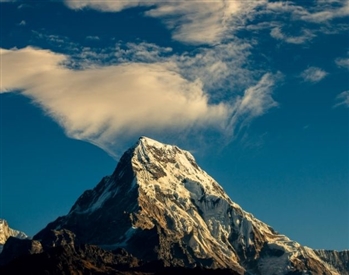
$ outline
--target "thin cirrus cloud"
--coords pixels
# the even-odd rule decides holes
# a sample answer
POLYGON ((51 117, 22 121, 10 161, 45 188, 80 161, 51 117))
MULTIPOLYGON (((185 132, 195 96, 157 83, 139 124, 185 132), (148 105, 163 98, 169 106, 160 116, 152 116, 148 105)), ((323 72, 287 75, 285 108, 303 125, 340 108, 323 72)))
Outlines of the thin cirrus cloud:
POLYGON ((336 100, 339 102, 337 103, 332 107, 337 107, 342 106, 349 107, 349 90, 347 91, 345 91, 339 94, 336 98, 336 100))
POLYGON ((199 80, 190 81, 182 77, 178 72, 177 65, 171 62, 153 63, 128 63, 114 66, 94 67, 81 70, 73 70, 63 65, 67 62, 67 56, 49 51, 28 47, 23 49, 1 50, 2 67, 3 71, 1 92, 8 92, 19 90, 26 96, 32 98, 34 102, 44 109, 46 113, 62 126, 69 137, 90 142, 100 147, 116 158, 118 152, 117 143, 124 138, 141 135, 145 133, 159 133, 166 131, 180 132, 187 129, 204 129, 209 128, 221 131, 233 131, 236 125, 243 123, 245 117, 250 119, 261 115, 276 104, 271 96, 271 88, 274 82, 273 76, 269 74, 265 75, 256 85, 247 89, 244 95, 238 96, 232 101, 212 104, 202 88, 202 84, 199 80))
POLYGON ((161 47, 151 43, 142 42, 137 44, 133 43, 117 44, 115 55, 119 62, 143 62, 147 63, 171 61, 177 65, 181 75, 193 81, 199 78, 203 85, 204 91, 213 91, 216 98, 220 89, 226 90, 228 85, 230 91, 240 90, 247 88, 246 84, 253 83, 253 72, 246 67, 252 45, 244 41, 236 39, 228 43, 207 47, 197 48, 195 54, 173 54, 171 47, 161 47))
POLYGON ((274 39, 281 40, 288 43, 293 44, 302 44, 311 40, 316 36, 309 30, 304 30, 302 31, 302 35, 297 36, 293 36, 287 35, 283 33, 281 28, 280 27, 276 27, 271 30, 270 34, 274 39))
POLYGON ((296 1, 293 2, 289 1, 285 1, 267 2, 267 12, 271 12, 275 11, 279 12, 288 13, 292 15, 292 20, 298 20, 307 22, 318 23, 324 23, 331 20, 344 17, 349 15, 349 0, 318 0, 312 2, 308 9, 300 6, 296 5, 296 1))
POLYGON ((341 18, 349 15, 349 1, 347 0, 333 0, 331 1, 318 1, 318 5, 316 10, 313 12, 309 12, 305 10, 303 10, 297 14, 299 18, 305 21, 317 23, 321 23, 324 22, 338 18, 341 18), (335 5, 330 5, 333 4, 335 5))
POLYGON ((307 82, 316 83, 320 81, 326 77, 328 73, 321 69, 316 67, 309 67, 309 68, 303 71, 300 76, 303 80, 307 82))
POLYGON ((336 65, 339 67, 349 69, 349 58, 337 58, 335 61, 336 65))

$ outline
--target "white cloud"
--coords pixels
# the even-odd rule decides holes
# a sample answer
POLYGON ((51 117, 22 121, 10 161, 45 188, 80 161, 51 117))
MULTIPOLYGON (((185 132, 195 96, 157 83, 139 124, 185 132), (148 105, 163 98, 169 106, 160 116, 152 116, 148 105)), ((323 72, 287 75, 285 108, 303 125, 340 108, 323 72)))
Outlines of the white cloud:
POLYGON ((304 12, 304 9, 302 7, 298 6, 293 3, 289 1, 277 1, 273 2, 269 2, 266 4, 266 8, 265 12, 270 13, 276 12, 279 13, 291 13, 291 14, 295 13, 299 13, 304 12))
POLYGON ((292 15, 292 20, 299 20, 308 22, 319 23, 323 23, 337 18, 341 18, 349 15, 349 0, 320 0, 312 3, 313 5, 306 8, 301 6, 299 6, 294 3, 287 1, 283 1, 271 2, 267 3, 266 8, 267 6, 266 12, 277 12, 288 13, 292 15))
POLYGON ((23 49, 1 50, 2 68, 2 81, 1 92, 8 92, 16 90, 22 91, 23 95, 30 97, 64 128, 67 135, 73 138, 88 141, 102 148, 112 155, 115 155, 118 142, 129 137, 142 135, 148 133, 160 133, 166 131, 177 133, 191 129, 213 129, 232 132, 237 123, 247 123, 253 118, 261 115, 276 104, 271 97, 273 79, 271 75, 266 75, 254 86, 246 90, 244 95, 233 100, 210 103, 200 80, 191 81, 183 77, 179 72, 177 65, 173 62, 141 63, 126 63, 115 66, 96 67, 73 70, 62 65, 68 61, 66 56, 49 51, 28 47, 23 49))
MULTIPOLYGON (((149 16, 161 18, 163 19, 169 29, 173 31, 173 38, 179 41, 195 44, 200 44, 204 43, 213 44, 217 43, 223 39, 227 30, 231 31, 233 30, 232 21, 238 19, 237 16, 241 19, 240 15, 245 7, 252 6, 245 3, 240 1, 221 1, 209 2, 176 1, 172 2, 165 2, 159 3, 157 7, 145 13, 149 16)), ((259 1, 254 2, 257 6, 259 1)))
POLYGON ((252 118, 259 116, 265 113, 265 111, 278 104, 272 99, 271 94, 272 89, 270 89, 274 86, 275 82, 274 77, 270 74, 265 74, 257 84, 249 88, 244 92, 244 96, 242 98, 241 103, 239 107, 239 112, 247 115, 252 118))
POLYGON ((150 1, 146 2, 142 1, 104 1, 86 0, 82 0, 78 1, 74 0, 66 0, 63 2, 65 2, 67 6, 73 9, 82 9, 86 7, 92 8, 98 10, 108 12, 118 12, 124 9, 130 8, 132 7, 153 5, 156 1, 150 1))
POLYGON ((119 63, 120 62, 144 62, 148 63, 157 62, 161 62, 165 61, 163 56, 172 52, 172 48, 168 47, 161 47, 155 44, 143 42, 137 44, 128 42, 124 46, 121 42, 116 44, 116 49, 115 55, 119 63))
POLYGON ((228 88, 230 92, 247 87, 253 80, 253 72, 247 69, 246 66, 252 45, 237 39, 225 44, 221 44, 209 47, 203 47, 195 49, 195 54, 190 54, 186 52, 180 55, 172 53, 172 49, 167 47, 160 47, 154 44, 141 42, 140 44, 128 43, 124 45, 118 44, 116 48, 116 55, 118 62, 145 62, 149 63, 156 62, 163 62, 170 61, 178 65, 178 71, 182 76, 191 81, 198 80, 203 83, 205 91, 214 91, 214 96, 218 96, 218 90, 228 88))
POLYGON ((275 39, 284 41, 288 43, 295 44, 302 44, 311 40, 316 36, 309 30, 304 30, 302 31, 302 35, 298 36, 293 36, 287 35, 283 33, 280 27, 276 27, 271 30, 270 35, 275 39))
POLYGON ((323 71, 322 69, 315 67, 309 67, 309 68, 305 70, 301 73, 300 77, 302 77, 304 81, 315 83, 319 82, 320 81, 327 76, 327 72, 323 71))
POLYGON ((26 21, 24 20, 23 20, 17 25, 21 26, 25 26, 26 25, 26 21))
POLYGON ((256 7, 266 3, 266 0, 244 1, 234 1, 218 0, 213 2, 207 1, 187 1, 183 0, 165 1, 103 1, 83 0, 79 1, 69 0, 65 0, 66 5, 73 9, 79 9, 87 7, 93 8, 101 11, 118 12, 124 9, 140 6, 150 7, 145 13, 145 15, 161 19, 172 32, 173 39, 183 42, 193 44, 215 44, 225 39, 229 33, 233 31, 238 27, 245 25, 245 21, 249 19, 256 7))
POLYGON ((336 65, 339 67, 340 67, 344 68, 349 69, 349 58, 337 58, 335 61, 336 65))
MULTIPOLYGON (((318 1, 312 5, 306 8, 288 1, 284 1, 268 2, 268 0, 242 1, 237 0, 195 1, 184 0, 164 1, 157 0, 149 1, 103 1, 83 0, 79 1, 71 0, 65 0, 67 6, 74 9, 81 9, 87 7, 106 12, 118 12, 124 9, 141 6, 149 8, 144 14, 151 17, 160 18, 172 32, 173 39, 186 43, 195 44, 209 44, 213 45, 230 39, 236 30, 244 29, 248 28, 254 18, 264 14, 290 15, 290 20, 318 23, 325 23, 330 20, 347 16, 349 15, 349 1, 332 0, 328 1, 318 1)), ((274 28, 271 33, 274 38, 284 40, 288 43, 301 44, 314 38, 314 33, 308 30, 304 30, 302 35, 298 36, 291 36, 283 34, 279 28, 274 28)))
POLYGON ((338 103, 334 105, 334 107, 338 107, 344 105, 345 107, 349 107, 349 90, 347 91, 345 91, 339 94, 336 98, 337 101, 339 101, 338 103))
POLYGON ((318 4, 314 11, 300 10, 295 14, 298 17, 302 20, 310 22, 319 23, 325 22, 331 20, 338 18, 342 18, 348 16, 349 14, 349 1, 347 0, 343 0, 345 1, 318 1, 318 4))
POLYGON ((267 73, 261 79, 257 84, 245 90, 244 95, 236 99, 234 112, 230 121, 230 129, 232 132, 236 129, 239 130, 251 122, 255 118, 262 115, 272 108, 278 105, 273 99, 271 95, 275 82, 281 75, 274 75, 267 73))
POLYGON ((244 88, 252 82, 253 74, 254 73, 247 69, 248 59, 252 46, 248 43, 237 40, 235 40, 229 43, 217 45, 213 47, 205 48, 201 48, 194 56, 184 55, 176 57, 176 62, 183 72, 182 74, 191 79, 199 78, 203 83, 205 88, 216 92, 221 89, 226 89, 228 86, 230 92, 244 88))

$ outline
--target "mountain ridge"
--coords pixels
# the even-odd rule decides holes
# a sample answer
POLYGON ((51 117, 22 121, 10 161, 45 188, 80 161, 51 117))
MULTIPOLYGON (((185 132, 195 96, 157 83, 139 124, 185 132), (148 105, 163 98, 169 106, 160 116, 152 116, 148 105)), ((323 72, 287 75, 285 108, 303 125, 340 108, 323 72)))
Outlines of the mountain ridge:
POLYGON ((3 248, 3 246, 6 242, 9 237, 13 237, 21 239, 25 239, 29 237, 24 233, 24 232, 12 229, 13 228, 10 228, 6 220, 2 219, 0 219, 0 253, 2 252, 3 248))
POLYGON ((326 261, 332 254, 320 253, 299 244, 280 234, 232 201, 219 184, 198 166, 192 154, 175 146, 167 145, 142 136, 135 145, 124 153, 112 175, 103 178, 94 189, 85 191, 78 199, 66 216, 60 217, 33 237, 38 241, 50 230, 68 229, 74 232, 78 241, 99 246, 106 249, 124 248, 140 259, 148 261, 162 260, 165 266, 191 267, 200 266, 207 268, 228 268, 240 274, 276 275, 293 274, 349 274, 345 264, 345 255, 326 261))

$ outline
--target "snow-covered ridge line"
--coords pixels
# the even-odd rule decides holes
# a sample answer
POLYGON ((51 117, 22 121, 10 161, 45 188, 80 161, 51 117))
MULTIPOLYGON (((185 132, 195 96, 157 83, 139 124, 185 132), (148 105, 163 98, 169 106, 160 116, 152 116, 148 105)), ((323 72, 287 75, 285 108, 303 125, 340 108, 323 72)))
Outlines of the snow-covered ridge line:
POLYGON ((135 145, 124 153, 112 175, 104 178, 93 190, 85 191, 66 216, 58 218, 35 236, 38 240, 46 230, 64 228, 73 231, 82 242, 113 248, 122 247, 142 260, 161 260, 167 265, 192 267, 198 265, 211 268, 228 268, 234 270, 239 274, 268 275, 304 274, 349 275, 349 272, 345 266, 345 255, 336 255, 315 252, 277 232, 273 228, 259 220, 232 201, 217 182, 198 166, 192 154, 173 145, 167 145, 142 136, 135 145))
MULTIPOLYGON (((178 231, 188 232, 188 228, 197 226, 208 229, 208 235, 195 239, 198 254, 209 254, 209 250, 204 250, 209 246, 204 243, 212 237, 217 240, 229 238, 234 231, 238 238, 233 244, 235 251, 241 250, 246 251, 253 249, 256 257, 263 253, 266 242, 269 250, 284 255, 280 257, 265 258, 258 263, 261 274, 285 274, 297 268, 293 266, 293 261, 299 261, 298 256, 311 257, 318 262, 333 274, 339 274, 334 268, 325 263, 310 249, 304 248, 298 243, 275 231, 268 225, 257 219, 250 213, 246 212, 229 198, 220 185, 196 164, 195 159, 188 151, 182 150, 175 146, 162 144, 149 138, 142 137, 135 148, 135 155, 132 162, 140 172, 136 173, 137 181, 140 187, 145 190, 145 194, 153 200, 161 210, 167 212, 166 207, 171 207, 174 212, 165 214, 175 221, 178 231), (186 210, 191 208, 192 202, 201 214, 191 224, 178 222, 185 214, 169 201, 162 203, 156 198, 160 192, 165 197, 180 200, 186 210), (152 177, 154 167, 149 169, 152 163, 162 172, 160 177, 152 177), (271 261, 278 262, 278 267, 273 269, 270 268, 271 261), (178 211, 179 217, 174 214, 178 211)), ((222 241, 217 242, 223 251, 229 251, 230 244, 222 241)), ((190 217, 185 217, 186 221, 190 221, 190 217)))

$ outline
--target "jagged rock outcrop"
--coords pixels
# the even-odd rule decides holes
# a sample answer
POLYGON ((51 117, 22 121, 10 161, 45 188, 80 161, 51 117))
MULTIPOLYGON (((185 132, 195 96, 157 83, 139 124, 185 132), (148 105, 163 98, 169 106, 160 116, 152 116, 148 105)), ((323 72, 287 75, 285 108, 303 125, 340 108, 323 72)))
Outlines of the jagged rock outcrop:
POLYGON ((315 253, 324 261, 333 266, 338 270, 341 275, 349 275, 349 250, 343 251, 323 250, 314 250, 315 253))
POLYGON ((38 241, 29 239, 20 239, 10 236, 12 237, 9 237, 4 246, 3 251, 0 255, 0 265, 4 265, 8 263, 14 259, 24 255, 28 255, 35 254, 43 252, 42 244, 38 241))
POLYGON ((339 257, 337 262, 324 260, 322 256, 312 250, 299 244, 276 232, 270 227, 243 210, 229 198, 220 185, 198 166, 190 153, 175 146, 165 145, 142 136, 137 144, 123 155, 115 171, 110 177, 106 177, 92 190, 86 191, 77 201, 68 214, 51 223, 33 238, 41 240, 48 230, 66 228, 74 232, 80 242, 88 243, 111 249, 123 247, 142 260, 149 261, 161 260, 165 266, 193 267, 200 266, 208 268, 228 268, 240 274, 318 274, 339 275, 341 271, 337 267, 346 267, 339 257))
MULTIPOLYGON (((34 274, 39 275, 44 274, 59 275, 63 274, 70 275, 80 274, 89 275, 113 274, 128 275, 132 274, 136 275, 169 274, 209 274, 236 275, 238 274, 230 270, 209 270, 201 268, 192 269, 180 268, 166 267, 162 261, 146 262, 141 261, 124 250, 120 248, 113 251, 107 251, 96 246, 85 244, 77 244, 75 241, 75 234, 67 230, 45 232, 42 242, 29 240, 20 240, 11 237, 6 245, 5 253, 17 251, 16 255, 11 259, 7 259, 6 264, 0 264, 0 274, 5 275, 11 275, 34 274), (37 243, 39 249, 30 254, 26 249, 30 243, 37 243), (16 240, 16 242, 11 241, 11 239, 16 240)), ((8 256, 14 254, 4 254, 8 256)), ((33 245, 28 247, 33 248, 33 245)))
POLYGON ((29 255, 42 253, 47 250, 56 247, 63 246, 67 248, 70 247, 71 251, 75 249, 75 234, 69 230, 63 229, 64 230, 57 231, 53 230, 47 231, 43 234, 43 238, 40 241, 27 238, 25 239, 20 239, 12 236, 8 238, 4 246, 3 251, 0 255, 0 265, 5 265, 17 258, 29 255))
POLYGON ((2 252, 3 248, 3 246, 6 242, 8 238, 13 237, 20 239, 25 239, 29 237, 24 233, 20 231, 10 228, 6 220, 2 219, 0 219, 0 253, 2 252))

